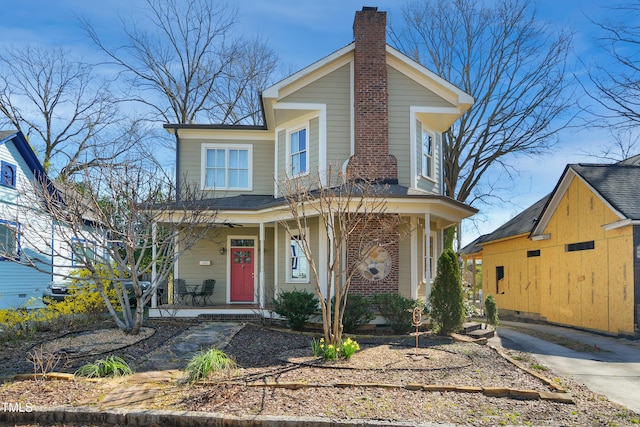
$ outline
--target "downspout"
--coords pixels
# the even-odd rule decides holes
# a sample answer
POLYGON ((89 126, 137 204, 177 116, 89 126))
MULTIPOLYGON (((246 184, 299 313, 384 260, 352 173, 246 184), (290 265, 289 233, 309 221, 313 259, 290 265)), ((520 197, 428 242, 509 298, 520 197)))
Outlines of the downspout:
POLYGON ((173 128, 175 132, 176 146, 176 155, 175 176, 175 181, 176 201, 180 201, 180 140, 178 127, 173 128))

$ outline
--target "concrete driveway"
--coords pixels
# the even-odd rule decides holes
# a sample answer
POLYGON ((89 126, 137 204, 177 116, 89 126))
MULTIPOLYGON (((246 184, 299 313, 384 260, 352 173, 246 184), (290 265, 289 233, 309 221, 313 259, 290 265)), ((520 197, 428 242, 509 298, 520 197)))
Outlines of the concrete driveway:
POLYGON ((640 342, 611 337, 555 326, 513 322, 501 322, 495 337, 489 340, 491 344, 530 353, 543 365, 548 367, 558 374, 568 376, 585 385, 593 391, 604 395, 612 401, 620 404, 640 414, 640 342), (530 336, 509 327, 535 329, 583 343, 594 348, 593 352, 580 352, 530 336))

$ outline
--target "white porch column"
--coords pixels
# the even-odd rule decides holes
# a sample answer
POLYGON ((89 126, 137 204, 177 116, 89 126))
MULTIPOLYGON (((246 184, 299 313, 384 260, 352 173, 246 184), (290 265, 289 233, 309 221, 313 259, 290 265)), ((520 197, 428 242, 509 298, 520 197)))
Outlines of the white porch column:
POLYGON ((273 297, 276 297, 278 294, 278 284, 279 276, 278 271, 279 271, 278 267, 279 253, 278 249, 279 247, 278 243, 279 239, 279 225, 277 221, 274 226, 274 249, 273 247, 274 253, 274 284, 273 282, 274 293, 273 297))
POLYGON ((430 296, 432 276, 432 265, 431 258, 432 258, 430 241, 431 235, 430 214, 426 213, 424 217, 425 223, 425 240, 423 243, 425 247, 424 254, 426 262, 425 281, 425 293, 428 302, 430 296))
POLYGON ((156 249, 157 241, 156 243, 157 235, 157 223, 154 221, 152 224, 152 265, 151 280, 152 286, 155 286, 155 288, 152 296, 151 305, 152 308, 157 308, 157 276, 156 265, 157 247, 156 249))
POLYGON ((410 285, 411 299, 418 299, 418 271, 419 267, 418 248, 418 225, 416 217, 412 216, 410 219, 410 226, 411 230, 410 239, 411 252, 410 267, 410 278, 411 282, 410 285))
POLYGON ((265 227, 263 222, 260 222, 259 234, 260 248, 260 258, 259 281, 259 291, 260 295, 259 300, 260 308, 264 308, 265 304, 265 299, 264 290, 265 288, 264 283, 265 279, 264 264, 264 256, 265 234, 265 227))

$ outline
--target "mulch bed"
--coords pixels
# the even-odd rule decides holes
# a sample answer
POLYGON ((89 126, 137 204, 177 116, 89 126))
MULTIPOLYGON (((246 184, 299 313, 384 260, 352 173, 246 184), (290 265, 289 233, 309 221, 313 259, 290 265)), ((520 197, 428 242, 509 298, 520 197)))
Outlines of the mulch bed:
MULTIPOLYGON (((416 423, 435 422, 469 425, 501 425, 632 426, 640 422, 640 416, 613 403, 568 378, 558 377, 548 370, 544 372, 551 380, 569 391, 573 399, 573 404, 542 400, 524 400, 490 396, 470 390, 475 387, 502 387, 543 392, 552 390, 548 384, 512 364, 490 347, 431 336, 421 336, 418 351, 413 337, 375 336, 356 338, 362 349, 350 361, 325 362, 311 356, 310 345, 313 336, 247 324, 223 350, 235 359, 240 368, 231 374, 212 376, 205 382, 194 384, 172 383, 146 408, 214 412, 240 416, 273 415, 297 417, 311 416, 334 420, 363 419, 412 422, 416 423), (470 392, 430 391, 380 386, 390 385, 424 384, 469 387, 470 392), (298 384, 302 387, 275 387, 268 384, 298 384)), ((123 385, 122 380, 98 382, 78 381, 20 381, 0 386, 0 401, 28 401, 35 405, 72 404, 95 405, 108 388, 123 385)), ((117 351, 131 361, 134 366, 152 351, 162 351, 163 346, 171 345, 170 339, 194 324, 182 321, 154 321, 146 324, 156 330, 151 336, 117 351)), ((26 348, 17 346, 1 353, 0 366, 7 371, 7 360, 13 372, 29 372, 31 366, 20 361, 26 348)), ((508 354, 530 367, 538 363, 529 354, 508 350, 508 354)))

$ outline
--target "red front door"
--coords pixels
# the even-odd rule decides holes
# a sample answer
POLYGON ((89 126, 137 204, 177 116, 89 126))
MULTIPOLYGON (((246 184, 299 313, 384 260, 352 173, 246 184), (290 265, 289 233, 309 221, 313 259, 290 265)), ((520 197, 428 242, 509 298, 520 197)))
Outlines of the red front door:
POLYGON ((230 253, 231 273, 231 283, 230 298, 231 302, 254 302, 254 247, 237 247, 231 249, 230 253))

